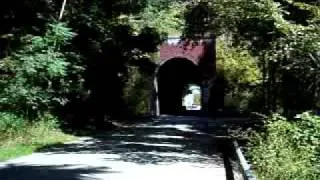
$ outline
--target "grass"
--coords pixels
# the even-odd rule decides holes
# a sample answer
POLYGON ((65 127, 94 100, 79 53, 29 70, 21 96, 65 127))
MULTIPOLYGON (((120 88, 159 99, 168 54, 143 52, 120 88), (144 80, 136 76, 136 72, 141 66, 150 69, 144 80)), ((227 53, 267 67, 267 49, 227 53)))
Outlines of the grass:
POLYGON ((36 148, 34 146, 30 146, 21 144, 15 144, 11 146, 1 146, 0 153, 0 161, 6 160, 14 158, 21 156, 28 155, 32 153, 33 153, 36 148))
POLYGON ((36 151, 40 148, 51 144, 62 143, 69 141, 75 140, 76 137, 64 133, 59 129, 56 118, 50 115, 46 115, 40 118, 36 121, 31 123, 22 118, 12 114, 8 113, 0 113, 0 161, 8 160, 22 156, 31 154, 36 151))

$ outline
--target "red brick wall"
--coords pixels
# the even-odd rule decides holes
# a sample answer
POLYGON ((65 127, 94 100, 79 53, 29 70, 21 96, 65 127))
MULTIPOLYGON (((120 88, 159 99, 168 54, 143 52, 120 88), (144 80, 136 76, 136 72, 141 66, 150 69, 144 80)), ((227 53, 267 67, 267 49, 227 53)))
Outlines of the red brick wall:
POLYGON ((161 63, 162 63, 173 58, 177 58, 177 57, 181 58, 185 58, 190 60, 197 64, 199 63, 199 59, 203 56, 204 52, 204 46, 203 44, 195 45, 187 45, 187 46, 180 42, 181 43, 175 44, 173 44, 165 43, 160 46, 160 59, 161 63))

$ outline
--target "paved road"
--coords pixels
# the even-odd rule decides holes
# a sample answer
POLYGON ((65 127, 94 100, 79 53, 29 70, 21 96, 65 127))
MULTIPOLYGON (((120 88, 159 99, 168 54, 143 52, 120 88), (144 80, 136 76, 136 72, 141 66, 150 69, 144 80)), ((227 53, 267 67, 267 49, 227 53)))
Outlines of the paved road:
POLYGON ((218 148, 219 142, 207 134, 211 126, 207 119, 203 118, 176 116, 163 116, 148 123, 143 123, 133 127, 127 127, 122 129, 92 137, 83 137, 80 141, 62 145, 57 145, 41 151, 32 155, 0 163, 0 179, 5 180, 113 180, 186 180, 203 179, 226 180, 226 174, 222 154, 218 148))

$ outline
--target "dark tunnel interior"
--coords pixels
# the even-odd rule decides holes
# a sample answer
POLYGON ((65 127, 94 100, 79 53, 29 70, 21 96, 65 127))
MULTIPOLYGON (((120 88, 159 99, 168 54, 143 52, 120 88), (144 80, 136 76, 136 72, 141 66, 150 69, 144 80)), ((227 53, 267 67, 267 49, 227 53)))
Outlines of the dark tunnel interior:
POLYGON ((157 75, 159 92, 158 93, 160 108, 160 114, 178 114, 184 111, 182 104, 182 99, 184 91, 184 87, 189 84, 196 84, 200 86, 200 72, 197 65, 196 65, 191 61, 187 59, 183 58, 173 58, 164 63, 160 68, 157 75))

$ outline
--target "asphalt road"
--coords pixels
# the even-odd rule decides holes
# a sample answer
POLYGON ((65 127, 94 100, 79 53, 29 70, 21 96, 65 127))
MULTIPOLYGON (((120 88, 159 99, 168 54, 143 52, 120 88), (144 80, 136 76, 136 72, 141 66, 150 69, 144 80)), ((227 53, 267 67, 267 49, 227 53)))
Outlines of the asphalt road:
POLYGON ((90 137, 82 137, 79 141, 66 144, 56 145, 49 147, 31 155, 0 163, 0 180, 159 180, 192 180, 197 179, 226 180, 226 172, 223 158, 223 154, 219 148, 220 142, 207 133, 214 130, 215 123, 206 118, 178 116, 163 116, 147 123, 143 123, 133 127, 126 127, 110 132, 103 133, 90 137))

